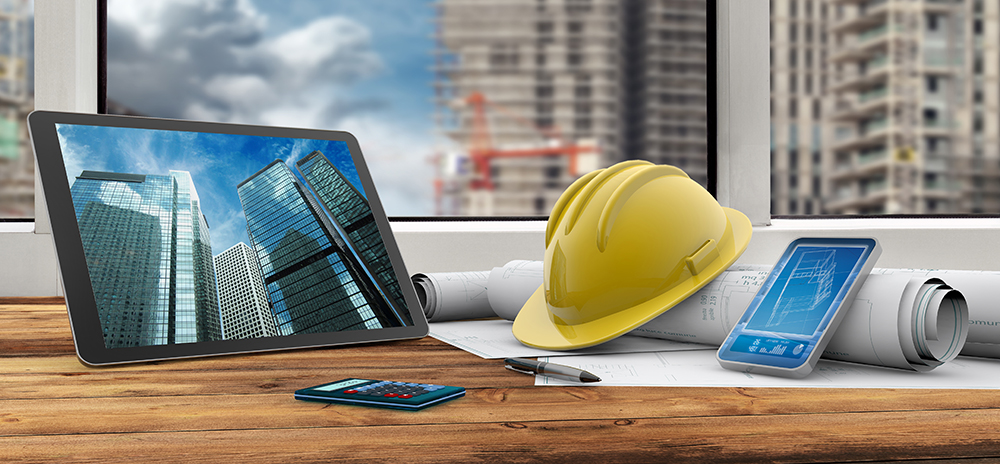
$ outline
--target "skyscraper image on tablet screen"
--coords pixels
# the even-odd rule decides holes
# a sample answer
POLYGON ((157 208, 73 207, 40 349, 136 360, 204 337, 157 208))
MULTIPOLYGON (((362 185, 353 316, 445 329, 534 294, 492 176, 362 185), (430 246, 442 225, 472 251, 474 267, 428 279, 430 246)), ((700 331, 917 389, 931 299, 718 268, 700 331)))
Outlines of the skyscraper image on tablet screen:
POLYGON ((339 141, 66 124, 56 126, 106 348, 178 344, 410 326, 414 325, 346 142, 339 141))

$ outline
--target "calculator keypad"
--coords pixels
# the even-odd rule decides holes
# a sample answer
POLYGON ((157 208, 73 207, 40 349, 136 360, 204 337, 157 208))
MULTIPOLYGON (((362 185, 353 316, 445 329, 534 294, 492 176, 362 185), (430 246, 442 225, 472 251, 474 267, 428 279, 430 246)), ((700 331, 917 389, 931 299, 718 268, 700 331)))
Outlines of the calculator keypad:
POLYGON ((295 391, 295 398, 300 400, 329 402, 365 406, 409 410, 413 411, 421 409, 465 396, 465 389, 460 387, 410 382, 383 381, 366 379, 350 378, 295 391))
POLYGON ((386 381, 381 381, 341 391, 342 393, 360 396, 395 398, 406 399, 416 397, 445 388, 445 386, 440 385, 386 381))

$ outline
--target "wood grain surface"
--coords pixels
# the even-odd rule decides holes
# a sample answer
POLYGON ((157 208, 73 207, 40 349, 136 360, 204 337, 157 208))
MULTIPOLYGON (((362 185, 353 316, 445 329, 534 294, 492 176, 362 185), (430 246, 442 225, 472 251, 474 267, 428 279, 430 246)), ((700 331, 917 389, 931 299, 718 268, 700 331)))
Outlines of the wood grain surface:
POLYGON ((148 363, 102 368, 86 367, 76 359, 64 305, 60 301, 5 299, 0 303, 0 462, 80 461, 85 462, 304 462, 716 462, 1000 461, 1000 390, 582 387, 533 387, 533 378, 504 370, 500 361, 482 359, 430 338, 370 345, 148 363), (295 401, 293 390, 347 377, 416 381, 467 387, 467 397, 418 412, 399 411, 295 401))

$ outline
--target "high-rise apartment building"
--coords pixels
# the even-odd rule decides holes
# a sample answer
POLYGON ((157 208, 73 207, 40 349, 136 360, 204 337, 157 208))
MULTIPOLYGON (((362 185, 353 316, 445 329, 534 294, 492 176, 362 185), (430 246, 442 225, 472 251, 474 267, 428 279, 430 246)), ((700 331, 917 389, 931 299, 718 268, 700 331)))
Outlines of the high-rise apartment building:
MULTIPOLYGON (((996 114, 973 109, 974 92, 980 92, 980 98, 997 93, 996 56, 988 58, 993 66, 992 86, 986 87, 985 31, 996 27, 996 19, 989 23, 973 15, 975 0, 944 0, 928 1, 870 0, 866 2, 834 2, 840 14, 830 28, 841 37, 830 64, 842 69, 831 89, 837 98, 833 121, 838 125, 838 136, 833 145, 836 171, 830 175, 834 195, 827 207, 834 212, 867 213, 982 212, 988 207, 974 178, 997 180, 999 165, 995 142, 990 148, 984 145, 985 125, 997 126, 996 114)), ((977 2, 981 10, 987 2, 977 2)), ((1000 205, 993 201, 992 211, 1000 205)))
POLYGON ((35 108, 31 83, 32 76, 33 30, 32 1, 26 0, 1 0, 0 5, 0 217, 29 218, 34 216, 34 160, 29 144, 26 117, 35 108))
POLYGON ((874 214, 975 213, 1000 211, 1000 163, 997 104, 1000 99, 1000 52, 996 38, 1000 32, 997 2, 973 0, 771 0, 772 214, 874 214))
POLYGON ((209 341, 222 339, 219 310, 208 225, 201 211, 199 197, 188 172, 170 171, 169 175, 146 175, 84 171, 75 180, 71 192, 106 345, 110 348, 209 341))
POLYGON ((491 214, 506 215, 547 214, 566 186, 588 170, 627 159, 644 159, 677 165, 702 184, 707 183, 707 29, 705 0, 499 0, 443 0, 438 3, 438 43, 435 86, 438 126, 468 154, 475 145, 486 143, 511 150, 512 156, 498 156, 490 159, 488 188, 480 188, 466 165, 442 167, 445 214, 491 214), (590 165, 566 155, 514 156, 519 148, 556 144, 585 144, 596 141, 600 158, 590 165), (478 94, 486 98, 488 141, 481 135, 482 121, 469 97, 478 94))
POLYGON ((246 216, 248 233, 259 260, 265 286, 279 335, 286 335, 400 326, 405 325, 400 315, 404 311, 387 298, 311 196, 297 180, 289 167, 281 160, 276 160, 236 186, 246 216))
MULTIPOLYGON (((297 168, 313 193, 333 220, 333 224, 344 234, 351 246, 355 250, 380 287, 384 288, 397 307, 405 308, 405 301, 401 289, 366 195, 352 184, 330 160, 321 151, 314 151, 296 163, 297 168)), ((401 312, 410 324, 408 312, 401 312)), ((348 156, 346 145, 343 150, 348 156)))
POLYGON ((253 249, 243 242, 239 242, 213 258, 218 284, 218 291, 223 335, 225 339, 243 339, 269 337, 278 335, 265 289, 259 261, 253 249))
POLYGON ((833 127, 827 117, 832 99, 827 91, 832 82, 832 70, 827 64, 834 39, 827 28, 834 12, 828 2, 821 0, 773 0, 771 4, 770 45, 771 73, 770 77, 771 147, 771 214, 803 214, 808 215, 825 213, 824 199, 829 197, 826 174, 831 166, 828 143, 833 137, 833 127))

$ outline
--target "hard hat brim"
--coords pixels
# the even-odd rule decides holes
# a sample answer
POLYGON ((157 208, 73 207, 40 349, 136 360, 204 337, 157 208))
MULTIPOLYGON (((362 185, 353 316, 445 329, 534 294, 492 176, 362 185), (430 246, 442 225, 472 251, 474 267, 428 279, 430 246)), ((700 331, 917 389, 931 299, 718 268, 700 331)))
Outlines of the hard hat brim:
POLYGON ((638 305, 585 323, 567 324, 552 315, 547 306, 544 293, 544 284, 536 290, 518 313, 512 329, 516 338, 524 344, 536 348, 558 351, 579 349, 597 345, 621 336, 665 312, 702 288, 731 266, 745 250, 752 234, 752 226, 749 220, 743 213, 731 208, 723 208, 732 228, 733 240, 719 247, 719 256, 702 271, 660 295, 638 305))

